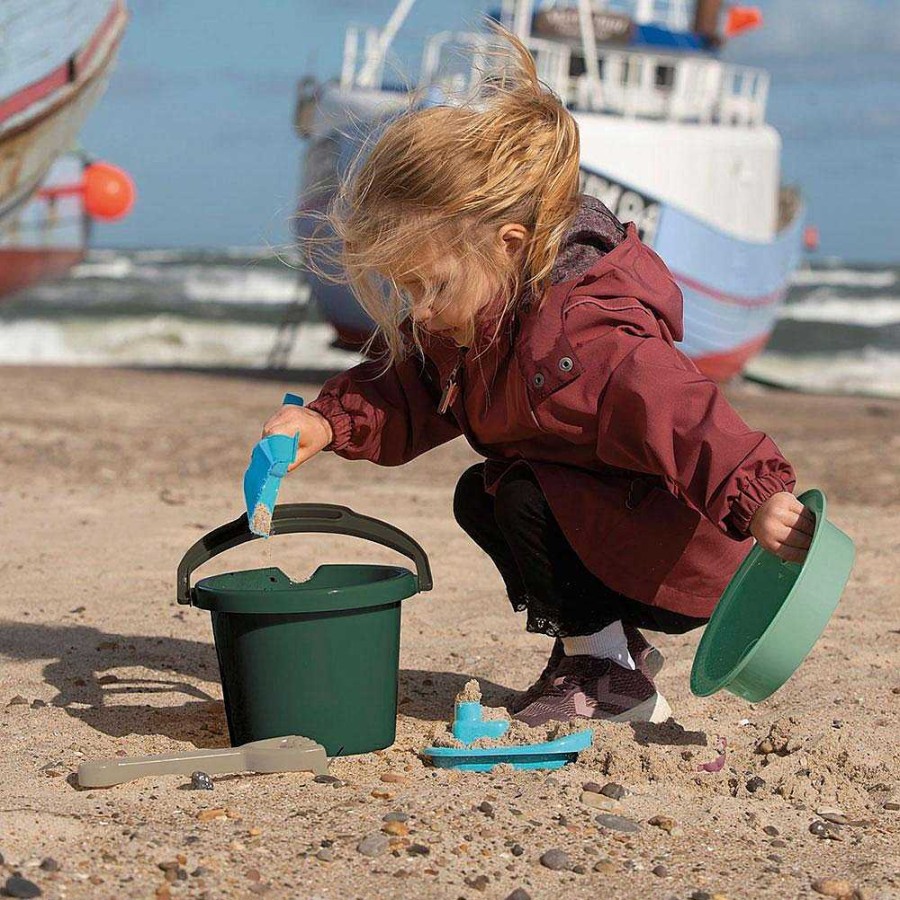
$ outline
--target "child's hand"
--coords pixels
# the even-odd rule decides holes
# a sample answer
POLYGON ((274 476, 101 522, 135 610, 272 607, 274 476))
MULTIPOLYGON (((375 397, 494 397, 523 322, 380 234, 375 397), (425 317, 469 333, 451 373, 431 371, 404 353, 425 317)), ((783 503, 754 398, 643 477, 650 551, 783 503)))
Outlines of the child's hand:
POLYGON ((765 549, 788 561, 800 563, 805 559, 814 532, 815 516, 790 492, 779 492, 772 496, 756 510, 750 522, 750 532, 765 549))
POLYGON ((287 469, 291 471, 308 460, 329 445, 333 439, 333 433, 329 421, 318 413, 305 407, 287 404, 283 406, 265 423, 262 434, 263 438, 276 434, 285 435, 292 437, 299 432, 300 436, 296 460, 287 469))

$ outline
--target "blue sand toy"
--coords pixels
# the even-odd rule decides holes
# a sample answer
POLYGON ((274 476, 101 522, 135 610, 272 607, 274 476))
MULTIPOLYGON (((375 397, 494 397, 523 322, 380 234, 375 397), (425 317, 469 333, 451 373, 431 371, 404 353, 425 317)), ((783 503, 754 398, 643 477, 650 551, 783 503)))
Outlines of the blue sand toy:
MULTIPOLYGON (((250 463, 245 473, 243 483, 249 529, 255 535, 268 537, 272 517, 281 480, 287 472, 288 467, 296 459, 300 436, 299 432, 292 437, 284 435, 273 435, 258 441, 251 454, 250 463)), ((302 406, 304 401, 300 396, 289 393, 283 398, 283 404, 302 406)))
MULTIPOLYGON (((490 748, 472 748, 428 747, 422 753, 437 767, 469 771, 488 771, 499 764, 509 764, 518 769, 557 769, 577 759, 578 753, 590 747, 592 743, 593 733, 589 728, 548 742, 490 748)), ((499 739, 505 734, 511 723, 507 720, 484 720, 482 716, 483 708, 481 702, 456 702, 454 720, 451 727, 453 737, 465 744, 470 744, 482 738, 499 739)))

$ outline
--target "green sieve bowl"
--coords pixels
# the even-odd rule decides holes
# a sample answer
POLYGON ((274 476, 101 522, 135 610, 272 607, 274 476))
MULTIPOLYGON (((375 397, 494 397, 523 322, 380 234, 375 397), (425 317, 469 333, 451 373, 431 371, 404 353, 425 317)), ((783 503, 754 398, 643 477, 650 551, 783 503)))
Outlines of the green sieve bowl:
POLYGON ((808 655, 826 626, 838 603, 853 566, 855 551, 852 540, 826 518, 826 496, 819 489, 810 489, 797 498, 815 514, 814 536, 806 558, 802 564, 786 562, 757 544, 749 553, 724 591, 702 635, 693 663, 690 682, 692 693, 707 697, 723 688, 753 703, 767 698, 785 683, 808 655))

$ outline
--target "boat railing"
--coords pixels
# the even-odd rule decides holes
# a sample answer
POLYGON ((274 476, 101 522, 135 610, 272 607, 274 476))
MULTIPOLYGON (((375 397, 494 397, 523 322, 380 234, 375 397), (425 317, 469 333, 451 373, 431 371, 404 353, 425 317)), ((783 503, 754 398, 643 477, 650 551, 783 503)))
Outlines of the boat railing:
MULTIPOLYGON (((726 64, 712 57, 655 53, 598 47, 598 74, 596 78, 586 72, 580 48, 561 42, 531 38, 526 42, 534 57, 540 79, 571 108, 634 117, 737 126, 752 126, 764 123, 769 80, 765 70, 726 64)), ((468 89, 476 83, 491 45, 490 37, 476 32, 444 32, 435 35, 426 43, 419 83, 441 87, 452 93, 468 89), (459 66, 458 59, 468 59, 468 65, 459 66)))

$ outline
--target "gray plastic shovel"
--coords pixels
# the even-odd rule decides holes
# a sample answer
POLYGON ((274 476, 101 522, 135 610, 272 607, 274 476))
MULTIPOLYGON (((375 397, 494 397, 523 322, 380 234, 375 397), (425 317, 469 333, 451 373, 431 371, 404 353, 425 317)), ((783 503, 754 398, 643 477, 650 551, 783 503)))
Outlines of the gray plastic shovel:
POLYGON ((309 771, 319 774, 327 774, 328 761, 324 747, 308 738, 294 735, 251 742, 237 747, 88 761, 80 765, 78 771, 79 786, 87 788, 109 787, 147 776, 179 774, 188 775, 199 770, 211 775, 230 774, 247 771, 262 773, 309 771))

